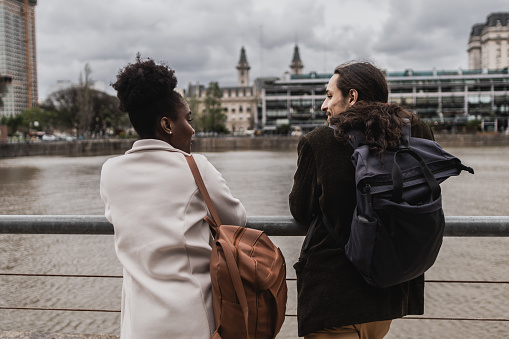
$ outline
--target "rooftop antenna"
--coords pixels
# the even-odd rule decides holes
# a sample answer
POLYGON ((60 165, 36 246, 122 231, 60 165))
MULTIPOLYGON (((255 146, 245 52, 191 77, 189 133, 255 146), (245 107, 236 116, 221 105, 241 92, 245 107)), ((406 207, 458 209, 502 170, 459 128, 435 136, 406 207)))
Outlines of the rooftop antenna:
POLYGON ((263 25, 260 25, 260 77, 263 77, 263 25))
POLYGON ((324 74, 328 73, 327 72, 327 51, 325 45, 323 47, 323 60, 324 74))

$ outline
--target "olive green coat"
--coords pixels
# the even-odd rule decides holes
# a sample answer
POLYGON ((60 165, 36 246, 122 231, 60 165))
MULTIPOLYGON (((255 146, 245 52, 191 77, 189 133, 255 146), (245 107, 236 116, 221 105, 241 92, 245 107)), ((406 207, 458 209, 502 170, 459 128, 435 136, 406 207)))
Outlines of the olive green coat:
MULTIPOLYGON (((367 284, 346 257, 343 248, 339 248, 322 224, 318 224, 309 241, 308 250, 302 251, 298 262, 294 265, 297 275, 298 307, 297 311, 299 337, 327 328, 399 318, 408 314, 424 314, 424 277, 421 276, 409 282, 387 288, 376 288, 367 284)), ((297 221, 309 226, 314 216, 323 213, 334 226, 343 239, 348 239, 353 212, 356 205, 354 170, 351 160, 353 149, 349 144, 337 142, 333 134, 333 128, 321 127, 305 135, 300 141, 298 147, 298 167, 294 177, 294 184, 289 199, 291 213, 297 221)), ((433 139, 433 135, 429 127, 415 118, 412 124, 412 136, 433 139)))

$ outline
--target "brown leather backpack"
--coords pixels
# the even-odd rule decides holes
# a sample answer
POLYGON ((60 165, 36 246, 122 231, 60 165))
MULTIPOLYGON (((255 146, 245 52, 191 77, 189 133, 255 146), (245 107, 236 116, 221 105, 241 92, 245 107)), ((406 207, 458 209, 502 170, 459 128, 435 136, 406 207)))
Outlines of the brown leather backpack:
POLYGON ((285 260, 279 248, 275 246, 264 232, 244 227, 229 225, 222 225, 196 164, 192 156, 186 158, 202 195, 213 218, 203 217, 209 224, 214 235, 214 243, 212 248, 210 269, 212 288, 213 309, 216 329, 212 337, 214 339, 265 339, 274 338, 280 330, 284 321, 287 297, 286 270, 285 260))

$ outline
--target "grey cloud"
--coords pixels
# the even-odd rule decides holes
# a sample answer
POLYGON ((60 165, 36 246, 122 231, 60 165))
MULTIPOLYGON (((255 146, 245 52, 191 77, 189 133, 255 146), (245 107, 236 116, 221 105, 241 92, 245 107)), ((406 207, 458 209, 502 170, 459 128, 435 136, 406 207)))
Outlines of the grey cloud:
POLYGON ((487 15, 501 7, 502 1, 467 2, 459 0, 433 0, 423 1, 391 0, 390 18, 386 22, 382 28, 373 47, 373 51, 383 56, 390 68, 400 70, 406 68, 430 69, 434 67, 445 69, 449 68, 466 67, 466 49, 471 26, 479 20, 484 21, 487 15))
POLYGON ((251 80, 259 76, 281 76, 289 67, 297 35, 304 71, 331 71, 337 64, 352 59, 370 59, 385 68, 400 70, 407 68, 429 69, 435 66, 442 68, 466 67, 466 45, 470 28, 474 23, 483 22, 490 12, 504 10, 506 0, 486 0, 479 2, 452 0, 359 0, 353 3, 318 0, 313 1, 231 0, 212 1, 196 0, 165 1, 159 0, 90 0, 84 1, 46 0, 39 2, 36 8, 38 63, 40 91, 40 99, 44 98, 46 88, 63 79, 77 81, 79 73, 87 61, 92 67, 92 78, 107 83, 113 80, 119 68, 132 61, 138 52, 157 61, 165 61, 176 70, 180 87, 186 87, 188 82, 198 82, 205 84, 213 80, 227 86, 236 83, 236 69, 241 47, 245 46, 251 69, 251 80))

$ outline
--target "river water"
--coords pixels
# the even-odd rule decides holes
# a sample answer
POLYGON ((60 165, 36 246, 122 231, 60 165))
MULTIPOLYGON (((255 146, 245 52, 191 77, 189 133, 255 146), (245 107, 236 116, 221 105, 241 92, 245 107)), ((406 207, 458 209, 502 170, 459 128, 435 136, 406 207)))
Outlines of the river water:
MULTIPOLYGON (((93 157, 24 157, 0 160, 0 214, 15 215, 46 214, 87 215, 104 213, 98 190, 101 165, 109 156, 93 157)), ((122 271, 114 252, 112 236, 42 235, 0 235, 0 273, 23 273, 121 275, 122 271)), ((295 152, 240 151, 205 154, 225 178, 233 194, 243 202, 249 215, 256 216, 290 215, 287 202, 297 158, 295 152)), ((477 172, 474 176, 466 173, 442 183, 445 215, 499 216, 508 215, 509 148, 488 147, 484 148, 447 148, 477 172)), ((0 276, 0 306, 96 309, 119 310, 121 279, 111 278, 24 277, 0 276)), ((425 276, 431 280, 509 280, 509 238, 444 238, 444 243, 436 263, 425 276)), ((425 317, 509 318, 509 284, 457 284, 427 283, 425 317)), ((119 334, 119 313, 0 310, 0 331, 26 331, 119 334)), ((430 320, 401 319, 394 321, 388 338, 509 338, 509 322, 430 320)), ((291 265, 297 260, 302 237, 272 237, 284 252, 289 268, 288 277, 296 277, 291 265)), ((296 338, 296 319, 288 317, 278 338, 296 338)), ((288 313, 295 314, 295 281, 289 281, 288 313)))

